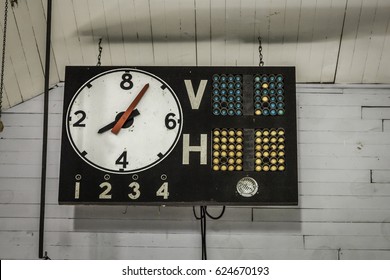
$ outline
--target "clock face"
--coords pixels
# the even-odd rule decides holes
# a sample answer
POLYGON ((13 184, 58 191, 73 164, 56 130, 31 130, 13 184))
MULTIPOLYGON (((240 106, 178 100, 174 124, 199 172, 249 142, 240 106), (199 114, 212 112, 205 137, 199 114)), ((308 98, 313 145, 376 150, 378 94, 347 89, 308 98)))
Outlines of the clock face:
POLYGON ((183 115, 181 106, 176 95, 169 85, 158 77, 145 71, 129 68, 121 68, 102 73, 87 81, 75 94, 67 110, 66 123, 66 132, 72 146, 76 152, 85 162, 103 171, 114 173, 135 173, 151 168, 166 158, 174 148, 180 137, 183 125, 183 115))

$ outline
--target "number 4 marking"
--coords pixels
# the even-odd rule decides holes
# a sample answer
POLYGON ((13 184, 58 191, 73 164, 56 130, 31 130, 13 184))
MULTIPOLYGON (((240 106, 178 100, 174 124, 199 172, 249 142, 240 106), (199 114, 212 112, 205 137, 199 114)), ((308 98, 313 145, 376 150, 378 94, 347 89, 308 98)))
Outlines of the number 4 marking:
POLYGON ((168 188, 168 182, 164 182, 158 190, 157 189, 156 196, 160 196, 164 198, 162 199, 168 199, 169 195, 168 188))

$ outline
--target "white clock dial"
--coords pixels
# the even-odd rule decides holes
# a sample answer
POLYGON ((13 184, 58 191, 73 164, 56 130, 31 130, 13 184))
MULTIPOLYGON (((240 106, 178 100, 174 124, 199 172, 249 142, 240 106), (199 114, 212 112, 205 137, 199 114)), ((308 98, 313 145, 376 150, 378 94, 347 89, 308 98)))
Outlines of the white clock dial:
POLYGON ((137 69, 123 68, 108 71, 95 76, 81 87, 71 101, 67 111, 67 121, 66 125, 67 135, 73 147, 79 156, 89 164, 99 169, 113 173, 133 173, 145 170, 154 166, 166 158, 176 145, 181 134, 183 123, 183 114, 178 98, 172 89, 160 78, 150 73, 137 69), (125 111, 132 112, 117 134, 111 131, 117 123, 120 117, 125 111), (129 111, 129 106, 136 104, 135 108, 129 111), (139 103, 133 102, 139 94, 139 103), (139 93, 143 90, 143 95, 139 93))

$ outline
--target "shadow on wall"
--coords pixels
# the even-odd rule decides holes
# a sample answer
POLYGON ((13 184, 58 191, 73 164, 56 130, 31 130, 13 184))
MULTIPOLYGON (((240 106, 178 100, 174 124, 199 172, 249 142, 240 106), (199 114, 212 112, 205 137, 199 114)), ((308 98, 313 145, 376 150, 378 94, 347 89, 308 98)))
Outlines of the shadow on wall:
MULTIPOLYGON (((200 229, 199 221, 194 218, 192 207, 169 207, 147 206, 75 206, 74 221, 74 231, 107 232, 133 232, 164 233, 175 233, 198 232, 200 229)), ((239 234, 267 234, 274 233, 278 234, 291 233, 301 234, 301 213, 299 208, 260 208, 238 207, 227 207, 224 216, 219 220, 214 220, 208 219, 207 228, 209 234, 226 234, 230 233, 239 234)), ((210 214, 214 216, 218 216, 222 207, 207 207, 210 214)))
MULTIPOLYGON (((283 7, 257 7, 256 17, 243 17, 237 16, 229 18, 230 14, 249 14, 253 7, 240 6, 238 0, 237 7, 232 7, 232 12, 225 7, 209 9, 199 8, 193 9, 168 11, 154 15, 151 21, 150 15, 137 15, 135 20, 128 19, 112 25, 106 26, 105 13, 93 18, 90 23, 79 27, 79 33, 75 32, 74 37, 83 36, 93 38, 104 38, 108 36, 111 43, 136 42, 151 42, 150 32, 153 32, 153 42, 180 42, 193 41, 195 37, 195 28, 196 24, 195 13, 197 18, 211 18, 213 22, 218 22, 219 27, 213 28, 213 24, 208 28, 202 28, 207 33, 203 33, 197 28, 196 41, 225 40, 228 35, 230 39, 252 44, 255 40, 259 31, 264 41, 269 44, 288 43, 339 40, 341 33, 345 11, 345 6, 341 5, 329 8, 325 7, 292 7, 287 9, 283 7), (195 19, 191 33, 179 32, 175 29, 169 30, 167 26, 175 26, 180 23, 177 15, 183 19, 195 19), (296 32, 285 33, 286 25, 289 18, 295 18, 296 32), (165 22, 166 27, 156 30, 141 27, 150 27, 151 22, 165 22), (304 20, 297 21, 303 15, 312 15, 304 20), (290 15, 286 20, 285 14, 290 15), (137 31, 142 29, 144 34, 137 31), (326 22, 327 24, 313 24, 326 22), (129 31, 126 27, 131 27, 131 31, 129 31), (328 23, 334 23, 333 27, 328 23), (212 18, 218 15, 217 19, 212 18), (94 26, 93 31, 90 26, 94 26)), ((371 18, 362 16, 359 22, 359 32, 366 32, 365 36, 371 36, 371 18)), ((361 7, 350 4, 346 12, 347 19, 349 14, 361 14, 361 7)), ((374 2, 369 6, 364 7, 364 14, 375 14, 377 10, 374 2)), ((388 18, 379 17, 374 20, 379 25, 387 25, 388 18)), ((380 7, 382 13, 387 10, 390 15, 390 6, 380 7)), ((354 32, 354 29, 344 30, 344 37, 349 32, 354 32)), ((386 29, 381 29, 382 34, 375 34, 379 36, 385 35, 386 29)))

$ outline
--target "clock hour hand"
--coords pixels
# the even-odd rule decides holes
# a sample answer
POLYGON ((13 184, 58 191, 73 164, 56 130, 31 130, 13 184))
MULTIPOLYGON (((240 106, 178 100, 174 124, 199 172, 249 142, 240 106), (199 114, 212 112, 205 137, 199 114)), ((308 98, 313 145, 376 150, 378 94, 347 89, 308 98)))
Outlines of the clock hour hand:
MULTIPOLYGON (((120 112, 116 117, 114 121, 105 126, 98 130, 99 135, 100 134, 105 132, 113 128, 117 122, 122 116, 124 113, 125 112, 120 112)), ((124 127, 126 128, 131 126, 132 125, 134 120, 133 118, 141 114, 139 112, 136 108, 130 115, 123 126, 124 127)))

